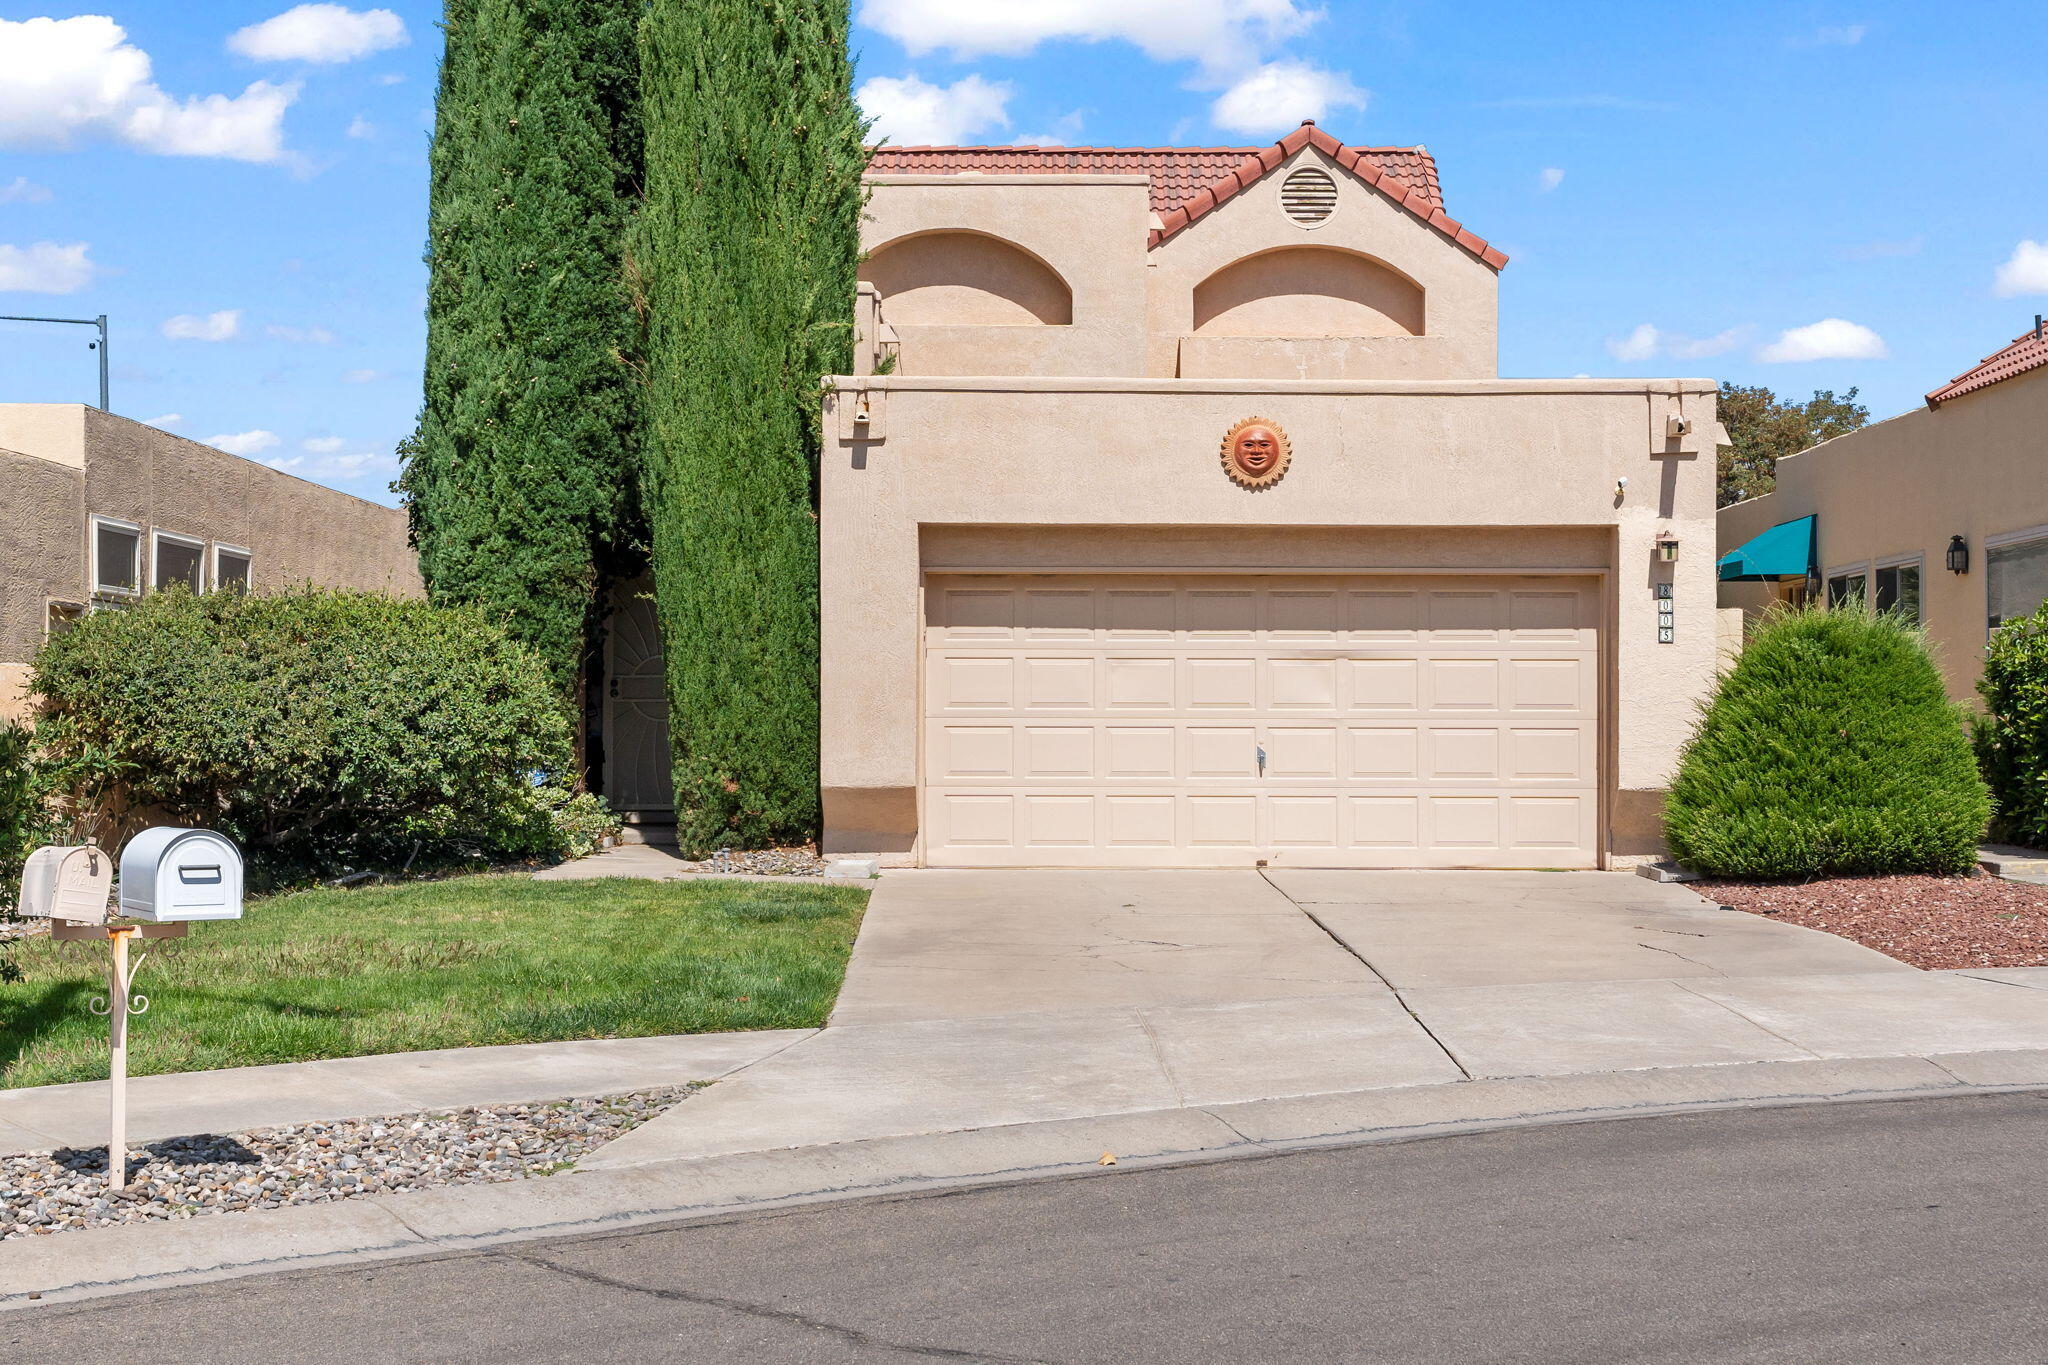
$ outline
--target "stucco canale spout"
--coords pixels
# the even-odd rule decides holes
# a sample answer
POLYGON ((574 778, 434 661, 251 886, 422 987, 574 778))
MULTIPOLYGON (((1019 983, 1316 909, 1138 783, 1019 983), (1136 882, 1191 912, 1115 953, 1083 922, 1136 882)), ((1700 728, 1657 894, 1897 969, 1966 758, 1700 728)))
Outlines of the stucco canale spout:
POLYGON ((858 374, 828 381, 821 493, 824 809, 827 848, 949 865, 1356 865, 1596 866, 1658 854, 1661 793, 1715 666, 1714 385, 1710 380, 1502 380, 1495 375, 1497 275, 1506 258, 1444 212, 1433 163, 1422 149, 1348 147, 1307 126, 1273 147, 1234 149, 885 149, 873 169, 858 374), (1307 167, 1314 203, 1284 198, 1286 176, 1307 167))

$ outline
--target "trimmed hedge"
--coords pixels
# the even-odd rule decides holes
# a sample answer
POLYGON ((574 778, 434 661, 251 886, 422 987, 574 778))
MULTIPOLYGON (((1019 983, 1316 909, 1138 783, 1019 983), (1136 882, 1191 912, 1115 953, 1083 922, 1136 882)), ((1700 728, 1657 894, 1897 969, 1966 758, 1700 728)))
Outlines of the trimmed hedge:
POLYGON ((568 719, 540 657, 477 612, 362 593, 306 591, 276 595, 152 593, 128 611, 95 613, 44 645, 31 683, 46 709, 35 734, 59 784, 83 807, 153 807, 156 819, 215 827, 241 843, 259 883, 278 884, 347 868, 426 867, 472 858, 557 854, 569 850, 561 825, 587 819, 594 798, 566 795, 572 757, 568 719))
POLYGON ((1997 806, 1992 832, 2001 840, 2037 848, 2048 846, 2048 603, 2033 615, 2008 621, 1994 633, 1987 647, 1984 671, 1978 687, 1984 709, 1974 725, 1979 758, 1997 806))
POLYGON ((1991 806, 1964 728, 1964 709, 1950 702, 1919 630, 1856 608, 1779 610, 1758 625, 1732 671, 1722 677, 1683 756, 1665 808, 1669 847, 1684 864, 1709 874, 1769 878, 1856 874, 1965 872, 1972 867, 1991 806))

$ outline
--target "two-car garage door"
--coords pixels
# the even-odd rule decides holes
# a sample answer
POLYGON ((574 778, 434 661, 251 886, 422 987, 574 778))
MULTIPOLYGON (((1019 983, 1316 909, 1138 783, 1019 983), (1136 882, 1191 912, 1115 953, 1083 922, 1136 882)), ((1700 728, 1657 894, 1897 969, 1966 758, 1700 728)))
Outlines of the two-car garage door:
POLYGON ((923 822, 926 863, 936 866, 1158 866, 1593 867, 1598 859, 1598 591, 1593 579, 1528 577, 958 575, 927 579, 923 822))

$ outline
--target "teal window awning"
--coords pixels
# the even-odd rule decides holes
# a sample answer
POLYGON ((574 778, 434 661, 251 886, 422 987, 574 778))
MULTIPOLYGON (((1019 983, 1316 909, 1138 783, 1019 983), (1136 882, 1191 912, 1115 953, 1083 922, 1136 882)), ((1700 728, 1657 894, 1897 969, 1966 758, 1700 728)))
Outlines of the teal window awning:
POLYGON ((1815 568, 1816 516, 1807 516, 1775 525, 1720 558, 1718 562, 1718 578, 1722 581, 1767 581, 1805 577, 1815 568))

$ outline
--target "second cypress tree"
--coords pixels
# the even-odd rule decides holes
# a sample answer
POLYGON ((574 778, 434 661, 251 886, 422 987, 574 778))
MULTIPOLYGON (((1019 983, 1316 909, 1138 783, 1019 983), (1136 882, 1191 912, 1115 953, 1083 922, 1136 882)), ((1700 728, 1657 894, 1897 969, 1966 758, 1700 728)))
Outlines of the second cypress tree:
POLYGON ((686 851, 807 838, 817 829, 818 635, 816 482, 821 376, 850 369, 865 129, 851 94, 847 0, 653 0, 641 29, 647 168, 639 250, 649 300, 643 494, 668 671, 679 839, 686 851))

